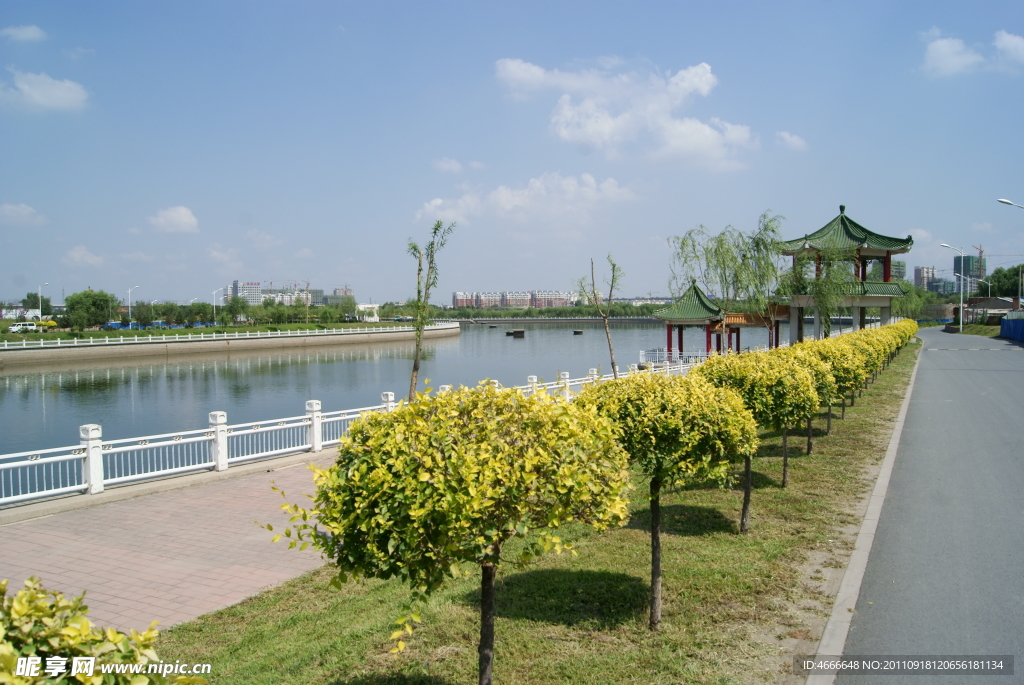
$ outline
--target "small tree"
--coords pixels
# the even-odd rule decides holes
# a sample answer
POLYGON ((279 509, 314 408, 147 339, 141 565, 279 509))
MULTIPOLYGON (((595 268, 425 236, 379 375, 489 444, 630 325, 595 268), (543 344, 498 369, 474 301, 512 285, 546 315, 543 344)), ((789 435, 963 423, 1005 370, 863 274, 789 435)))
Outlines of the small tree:
POLYGON ((610 333, 609 318, 611 313, 613 293, 620 284, 623 272, 609 253, 607 260, 610 266, 610 276, 606 283, 609 288, 607 300, 603 300, 597 290, 593 258, 591 261, 591 267, 590 282, 588 286, 585 278, 578 279, 577 286, 581 299, 586 305, 594 307, 602 319, 609 350, 613 377, 618 380, 618 371, 615 360, 613 343, 610 333))
POLYGON ((415 350, 410 384, 409 401, 415 399, 422 351, 422 337, 423 331, 428 322, 428 308, 430 291, 437 283, 436 254, 445 246, 448 237, 455 227, 455 222, 445 228, 439 219, 431 229, 431 238, 423 250, 410 238, 407 250, 410 255, 417 259, 417 287, 414 305, 415 350))
POLYGON ((119 301, 114 295, 101 291, 86 290, 67 296, 65 303, 68 314, 72 320, 83 327, 98 326, 110 320, 117 312, 119 301))
POLYGON ((661 621, 662 591, 660 529, 661 523, 660 496, 664 488, 695 482, 715 481, 724 484, 728 476, 729 461, 740 458, 750 459, 758 444, 755 421, 734 391, 715 387, 699 376, 671 377, 649 374, 635 374, 616 380, 588 386, 577 398, 575 405, 592 406, 615 423, 617 439, 634 463, 638 464, 650 481, 651 543, 650 630, 658 630, 661 621))
POLYGON ((143 302, 133 306, 133 314, 140 328, 149 327, 154 321, 155 315, 153 305, 147 302, 143 302))
MULTIPOLYGON (((768 353, 785 358, 808 372, 813 380, 819 403, 827 404, 829 408, 828 425, 829 433, 831 426, 831 406, 837 396, 837 387, 834 372, 830 364, 812 351, 809 346, 813 343, 804 343, 789 347, 773 349, 768 353)), ((806 453, 810 454, 813 447, 813 413, 807 417, 807 446, 806 453)))
POLYGON ((21 305, 26 309, 39 309, 41 316, 51 316, 53 311, 50 297, 42 297, 40 306, 40 298, 38 292, 29 292, 21 301, 21 305))
MULTIPOLYGON (((520 563, 551 547, 561 551, 561 541, 550 534, 564 522, 577 521, 601 528, 626 522, 628 508, 624 495, 628 483, 627 458, 614 440, 611 424, 591 410, 541 394, 526 397, 516 389, 501 389, 487 382, 473 389, 462 388, 433 396, 420 395, 389 413, 367 414, 353 423, 333 467, 313 470, 316 487, 313 510, 285 504, 296 526, 283 533, 304 548, 310 542, 338 567, 338 583, 357 577, 401 578, 420 599, 437 590, 448 579, 462 575, 461 565, 468 564, 481 568, 481 624, 479 648, 479 683, 489 685, 492 677, 494 630, 494 578, 506 542, 536 529, 540 540, 527 546, 520 563)), ((410 634, 416 615, 399 620, 410 634)), ((405 649, 400 640, 395 650, 405 649)))
MULTIPOLYGON (((714 356, 694 370, 696 374, 704 377, 717 387, 730 387, 738 392, 757 423, 765 428, 781 431, 783 454, 782 488, 788 486, 788 451, 787 430, 812 412, 819 404, 811 376, 803 369, 782 358, 761 352, 736 355, 714 356)), ((752 486, 749 460, 745 465, 746 479, 743 510, 741 516, 741 531, 746 532, 749 528, 749 512, 752 486)))

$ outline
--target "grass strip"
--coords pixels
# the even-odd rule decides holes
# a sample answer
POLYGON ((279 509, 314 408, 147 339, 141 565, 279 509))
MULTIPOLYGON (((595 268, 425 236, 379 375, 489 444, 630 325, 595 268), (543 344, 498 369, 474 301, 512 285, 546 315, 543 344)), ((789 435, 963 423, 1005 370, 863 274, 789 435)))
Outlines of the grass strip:
MULTIPOLYGON (((647 590, 649 574, 649 508, 638 476, 631 520, 625 528, 595 534, 581 527, 568 527, 562 536, 573 544, 578 555, 549 555, 525 570, 504 570, 497 589, 495 682, 533 684, 662 682, 711 684, 773 682, 788 670, 788 653, 799 640, 815 640, 831 602, 814 582, 821 568, 808 572, 808 566, 839 567, 851 543, 837 529, 855 530, 859 520, 853 512, 873 481, 866 474, 882 460, 920 345, 911 344, 903 351, 825 436, 823 415, 815 423, 813 453, 804 454, 805 440, 790 434, 790 485, 781 489, 781 435, 766 432, 755 464, 753 514, 750 534, 737 533, 743 489, 685 488, 662 495, 663 528, 664 614, 660 633, 647 630, 647 590)), ((405 653, 389 655, 392 619, 400 614, 408 591, 397 582, 372 580, 328 589, 331 570, 326 566, 245 601, 164 631, 157 647, 165 660, 212 663, 214 684, 281 685, 439 685, 476 682, 479 574, 452 583, 432 599, 405 653)))

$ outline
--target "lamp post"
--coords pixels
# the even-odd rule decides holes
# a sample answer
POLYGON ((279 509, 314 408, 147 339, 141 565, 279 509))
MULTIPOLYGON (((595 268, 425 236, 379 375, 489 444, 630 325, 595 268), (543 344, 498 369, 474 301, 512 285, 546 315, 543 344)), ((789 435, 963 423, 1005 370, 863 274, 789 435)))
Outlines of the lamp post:
POLYGON ((982 279, 978 279, 979 284, 980 283, 985 283, 988 287, 988 297, 991 298, 991 283, 987 281, 982 279))
MULTIPOLYGON (((962 334, 963 326, 963 320, 964 316, 963 305, 964 275, 960 273, 960 294, 959 325, 959 330, 962 334)), ((961 273, 964 269, 964 253, 962 249, 953 247, 944 243, 940 246, 957 251, 961 257, 961 273)))
POLYGON ((38 287, 37 295, 38 299, 39 317, 40 323, 42 320, 42 314, 43 316, 42 309, 41 288, 48 285, 48 283, 45 283, 38 287))
POLYGON ((1024 206, 1015 203, 1007 199, 998 199, 997 201, 1000 203, 1012 206, 1015 206, 1024 209, 1024 206))
MULTIPOLYGON (((1018 304, 1022 294, 1024 294, 1024 272, 1019 270, 1019 285, 1018 304)), ((1024 209, 1024 206, 1018 204, 1011 201, 1007 199, 998 199, 997 201, 1000 203, 1024 209)))
POLYGON ((219 288, 212 293, 213 297, 213 313, 214 325, 216 322, 216 293, 224 289, 223 287, 219 288))
POLYGON ((131 291, 139 287, 138 285, 128 289, 128 308, 129 328, 131 328, 131 291))

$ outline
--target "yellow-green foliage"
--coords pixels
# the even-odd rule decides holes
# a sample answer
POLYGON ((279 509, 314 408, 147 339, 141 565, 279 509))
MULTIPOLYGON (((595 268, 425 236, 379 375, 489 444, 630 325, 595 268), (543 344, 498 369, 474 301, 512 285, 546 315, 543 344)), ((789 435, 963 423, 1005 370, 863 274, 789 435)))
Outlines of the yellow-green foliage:
POLYGON ((811 375, 801 366, 785 357, 764 352, 713 356, 690 372, 705 378, 716 386, 731 388, 739 393, 747 407, 761 426, 777 430, 784 429, 811 415, 820 404, 811 375))
POLYGON ((83 603, 85 595, 69 600, 61 593, 45 589, 35 577, 25 580, 23 588, 13 595, 7 595, 8 580, 0 581, 0 626, 3 632, 0 648, 0 683, 7 685, 38 685, 56 683, 80 683, 90 685, 155 685, 169 683, 207 683, 205 679, 195 676, 177 676, 172 680, 158 674, 101 674, 100 664, 147 664, 161 661, 153 648, 159 635, 153 624, 142 634, 132 629, 127 635, 110 628, 97 629, 86 616, 88 609, 83 603), (15 676, 18 657, 40 657, 44 668, 48 657, 61 657, 67 660, 65 673, 57 676, 46 676, 42 668, 38 677, 15 676), (82 674, 70 676, 73 657, 95 657, 95 664, 92 678, 82 674))
POLYGON ((729 462, 754 453, 758 445, 756 425, 740 396, 730 389, 716 387, 697 375, 671 377, 649 374, 636 374, 616 380, 589 386, 578 396, 574 404, 595 408, 614 422, 619 443, 647 475, 665 485, 713 480, 725 483, 729 462))
POLYGON ((837 397, 837 385, 835 372, 831 364, 813 351, 805 343, 789 347, 772 349, 768 354, 776 355, 789 360, 806 371, 811 375, 820 404, 831 404, 837 397))
POLYGON ((341 582, 351 577, 402 578, 416 591, 431 592, 460 571, 459 564, 498 563, 497 552, 502 542, 536 528, 548 532, 567 521, 580 521, 600 528, 623 524, 627 518, 628 458, 614 439, 611 423, 591 409, 541 394, 526 397, 517 390, 482 384, 401 403, 393 412, 368 414, 352 424, 335 465, 315 472, 315 508, 308 511, 293 505, 283 505, 296 521, 317 520, 316 531, 303 522, 285 534, 313 542, 338 568, 341 582))
POLYGON ((858 388, 862 386, 868 375, 864 363, 863 356, 850 345, 843 341, 843 337, 833 338, 801 344, 797 346, 815 354, 830 365, 839 395, 847 395, 854 392, 858 388))

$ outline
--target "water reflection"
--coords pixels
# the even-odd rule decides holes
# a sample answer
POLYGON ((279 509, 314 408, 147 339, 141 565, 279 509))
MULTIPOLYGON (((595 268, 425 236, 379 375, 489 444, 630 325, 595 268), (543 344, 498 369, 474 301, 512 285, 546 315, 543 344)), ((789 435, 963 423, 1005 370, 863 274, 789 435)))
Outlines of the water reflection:
MULTIPOLYGON (((107 439, 204 428, 209 411, 226 410, 230 424, 303 414, 306 399, 321 399, 325 411, 378 404, 382 391, 393 391, 399 399, 407 394, 413 349, 411 341, 367 345, 342 345, 299 350, 228 352, 199 355, 98 360, 57 366, 15 367, 0 371, 0 454, 78 443, 78 425, 99 422, 107 439)), ((601 325, 575 323, 571 325, 515 324, 493 328, 477 325, 464 326, 462 336, 426 340, 420 379, 438 384, 471 385, 487 377, 508 385, 524 384, 529 374, 553 380, 561 370, 580 377, 593 367, 606 371, 609 367, 607 346, 601 325), (511 327, 528 329, 525 339, 515 339, 504 334, 511 327), (585 330, 583 335, 572 335, 573 328, 585 330)), ((664 345, 664 327, 649 324, 616 324, 612 331, 619 367, 638 361, 638 351, 664 345)), ((685 337, 687 353, 699 352, 705 342, 695 329, 685 337)), ((744 346, 764 343, 764 331, 744 332, 744 346)))

